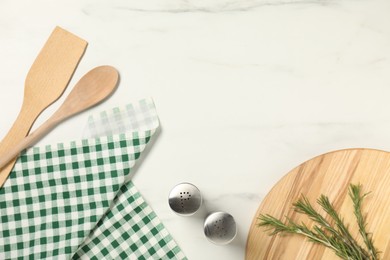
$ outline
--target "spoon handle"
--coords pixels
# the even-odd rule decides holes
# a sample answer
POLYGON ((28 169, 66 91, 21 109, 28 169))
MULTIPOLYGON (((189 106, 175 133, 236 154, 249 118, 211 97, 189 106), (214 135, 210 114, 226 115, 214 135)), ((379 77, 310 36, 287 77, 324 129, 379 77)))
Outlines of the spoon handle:
POLYGON ((27 136, 15 145, 15 143, 12 144, 12 148, 10 146, 6 153, 3 154, 0 159, 0 168, 3 172, 3 167, 7 167, 11 164, 8 162, 13 162, 12 166, 20 152, 33 145, 47 133, 55 127, 57 122, 54 117, 52 117, 44 123, 37 129, 34 132, 27 136))

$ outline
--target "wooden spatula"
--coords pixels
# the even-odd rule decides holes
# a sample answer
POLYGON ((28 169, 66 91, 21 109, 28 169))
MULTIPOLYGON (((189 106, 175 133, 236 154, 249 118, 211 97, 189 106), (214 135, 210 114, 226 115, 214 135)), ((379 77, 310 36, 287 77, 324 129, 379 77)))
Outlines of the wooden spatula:
MULTIPOLYGON (((0 144, 0 154, 4 154, 17 143, 19 143, 28 133, 34 122, 41 112, 60 97, 64 91, 70 80, 84 52, 87 45, 86 41, 74 35, 59 27, 56 27, 45 44, 29 71, 25 81, 24 97, 21 110, 14 124, 0 144)), ((14 165, 15 160, 11 160, 7 165, 0 169, 0 187, 2 187, 14 165)))
POLYGON ((8 161, 16 157, 20 152, 33 144, 61 122, 66 119, 99 103, 111 95, 116 88, 119 75, 117 71, 112 66, 101 66, 93 69, 81 78, 59 109, 43 124, 36 130, 25 138, 20 142, 3 154, 0 153, 0 168, 4 165, 6 165, 8 161))

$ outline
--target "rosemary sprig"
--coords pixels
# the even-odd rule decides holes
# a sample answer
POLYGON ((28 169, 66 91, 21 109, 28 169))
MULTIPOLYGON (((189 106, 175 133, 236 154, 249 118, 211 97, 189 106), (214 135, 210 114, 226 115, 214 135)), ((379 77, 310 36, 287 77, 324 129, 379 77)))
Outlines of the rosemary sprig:
POLYGON ((346 247, 351 249, 351 252, 353 252, 356 254, 354 259, 369 259, 369 254, 354 240, 345 224, 344 223, 343 219, 339 215, 334 208, 334 207, 330 202, 327 196, 321 195, 317 202, 334 221, 336 227, 339 233, 342 238, 342 241, 345 243, 346 247))
POLYGON ((268 215, 260 215, 259 219, 261 222, 257 225, 262 226, 270 227, 267 230, 271 231, 270 235, 274 235, 280 233, 284 233, 297 234, 305 236, 311 241, 313 242, 322 244, 332 249, 337 252, 339 251, 335 242, 335 240, 327 236, 321 229, 320 233, 315 231, 311 231, 304 223, 298 224, 290 220, 287 225, 283 223, 283 222, 276 218, 272 216, 267 214, 268 215))
POLYGON ((372 238, 371 234, 369 234, 366 230, 366 220, 364 216, 363 218, 362 211, 362 200, 370 193, 361 194, 361 186, 360 184, 358 185, 351 185, 349 190, 349 194, 353 202, 354 208, 354 214, 357 220, 357 221, 359 228, 359 232, 362 237, 365 244, 373 260, 377 260, 378 258, 379 252, 375 247, 372 238))
POLYGON ((366 194, 361 195, 361 185, 356 185, 350 184, 349 195, 353 201, 354 209, 354 213, 356 217, 359 228, 359 232, 363 239, 366 250, 353 238, 344 222, 342 218, 337 212, 327 196, 321 195, 317 202, 331 219, 330 221, 316 211, 307 198, 303 195, 297 202, 293 203, 293 208, 296 212, 307 215, 314 223, 312 228, 307 227, 304 223, 298 224, 288 218, 286 223, 270 215, 259 215, 259 222, 258 226, 266 226, 268 231, 271 231, 270 235, 275 235, 280 233, 297 234, 307 237, 312 242, 321 244, 333 250, 337 256, 344 259, 363 260, 378 260, 379 253, 373 243, 372 236, 366 230, 366 221, 362 214, 361 209, 363 199, 368 195, 366 194))

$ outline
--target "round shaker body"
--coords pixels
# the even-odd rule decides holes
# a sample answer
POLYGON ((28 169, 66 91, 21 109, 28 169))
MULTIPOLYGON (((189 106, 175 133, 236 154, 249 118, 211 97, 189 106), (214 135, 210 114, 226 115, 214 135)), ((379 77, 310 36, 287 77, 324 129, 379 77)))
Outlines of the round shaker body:
POLYGON ((225 245, 231 242, 235 237, 237 233, 237 228, 236 223, 234 219, 230 214, 223 212, 216 212, 209 215, 206 219, 204 223, 204 233, 208 240, 215 244, 220 245, 225 245))
POLYGON ((169 195, 169 205, 172 210, 179 215, 184 216, 188 216, 192 215, 196 213, 200 207, 202 203, 202 199, 201 194, 198 188, 194 184, 184 182, 177 185, 172 189, 169 195))

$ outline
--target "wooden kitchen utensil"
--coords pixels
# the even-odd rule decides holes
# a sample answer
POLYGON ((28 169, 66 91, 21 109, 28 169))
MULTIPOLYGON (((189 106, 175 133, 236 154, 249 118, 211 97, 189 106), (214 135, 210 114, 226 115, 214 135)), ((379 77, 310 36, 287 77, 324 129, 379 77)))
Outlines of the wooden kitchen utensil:
POLYGON ((378 150, 364 149, 347 149, 333 152, 318 156, 302 164, 290 172, 279 181, 265 197, 254 217, 249 233, 246 248, 246 260, 271 259, 286 259, 290 260, 297 259, 339 259, 332 250, 326 248, 321 245, 313 244, 303 237, 296 235, 285 235, 269 236, 265 228, 257 227, 257 217, 261 214, 269 214, 280 219, 291 218, 295 223, 306 222, 310 228, 312 222, 307 217, 292 211, 292 205, 302 194, 306 196, 312 204, 318 206, 315 201, 322 194, 326 195, 344 219, 345 223, 349 223, 349 229, 354 236, 358 237, 358 229, 353 211, 352 203, 348 194, 349 184, 362 184, 362 193, 371 192, 363 201, 363 215, 367 216, 367 231, 372 233, 375 246, 381 251, 380 259, 390 259, 390 153, 378 150))
POLYGON ((22 151, 33 144, 57 125, 64 120, 99 103, 112 94, 116 87, 119 75, 117 71, 112 67, 108 66, 101 66, 93 69, 81 78, 59 109, 42 125, 36 130, 25 138, 20 142, 16 144, 5 153, 0 155, 0 168, 15 157, 22 151))
MULTIPOLYGON (((25 80, 24 97, 22 107, 18 116, 12 127, 4 138, 0 144, 0 154, 7 153, 12 147, 26 136, 34 122, 41 112, 61 96, 69 82, 87 46, 87 42, 59 27, 56 27, 40 52, 29 71, 25 80)), ((15 160, 11 160, 6 166, 0 168, 0 187, 2 187, 14 165, 15 160)))

